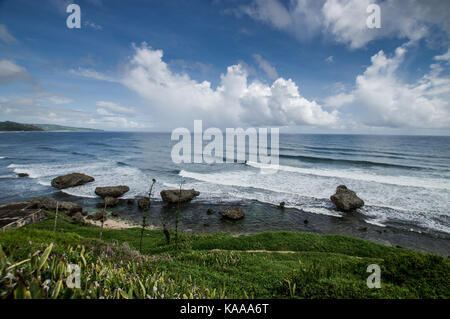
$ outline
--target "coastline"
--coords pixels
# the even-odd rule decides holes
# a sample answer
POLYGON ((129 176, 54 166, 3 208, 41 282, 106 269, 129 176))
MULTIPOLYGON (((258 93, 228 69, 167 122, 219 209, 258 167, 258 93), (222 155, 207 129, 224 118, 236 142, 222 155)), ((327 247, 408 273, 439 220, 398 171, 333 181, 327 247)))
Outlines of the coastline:
MULTIPOLYGON (((217 202, 212 203, 195 200, 182 205, 179 221, 179 231, 188 234, 213 234, 224 233, 234 236, 243 236, 269 232, 285 231, 302 232, 325 235, 342 235, 366 240, 387 246, 410 249, 421 252, 434 254, 448 258, 450 250, 450 235, 436 232, 432 233, 412 231, 404 227, 380 226, 367 223, 366 218, 357 212, 346 213, 339 217, 313 213, 293 208, 286 208, 282 211, 276 206, 255 201, 217 202), (245 212, 247 217, 238 221, 230 221, 222 218, 218 212, 229 207, 241 207, 245 212), (208 216, 207 210, 211 208, 217 212, 208 216)), ((109 217, 104 226, 119 229, 139 228, 141 223, 143 211, 138 208, 136 202, 133 206, 128 205, 126 199, 122 199, 116 207, 107 209, 109 217), (110 217, 112 212, 120 213, 118 217, 110 217)), ((176 206, 166 205, 163 201, 152 200, 151 208, 147 213, 147 230, 162 230, 161 218, 170 230, 175 230, 175 216, 176 206)), ((100 198, 81 198, 61 192, 55 192, 52 197, 61 201, 70 201, 82 205, 89 214, 99 210, 96 205, 102 201, 100 198)), ((91 222, 97 226, 101 223, 91 222)))

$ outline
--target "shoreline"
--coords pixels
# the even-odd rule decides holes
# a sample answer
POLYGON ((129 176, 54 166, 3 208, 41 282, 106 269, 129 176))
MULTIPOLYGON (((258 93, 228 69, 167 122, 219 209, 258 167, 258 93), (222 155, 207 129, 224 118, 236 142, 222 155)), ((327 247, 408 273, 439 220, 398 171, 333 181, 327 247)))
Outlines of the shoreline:
MULTIPOLYGON (((179 219, 179 231, 188 234, 210 234, 225 233, 236 237, 267 232, 287 231, 329 235, 342 235, 366 240, 387 246, 410 249, 421 252, 434 254, 448 258, 450 250, 450 235, 443 233, 434 234, 409 230, 404 227, 380 226, 365 222, 366 217, 356 212, 344 214, 340 217, 313 213, 293 208, 286 208, 282 211, 274 205, 253 201, 219 202, 212 203, 196 200, 183 204, 179 219), (247 217, 238 221, 231 221, 221 218, 219 211, 231 207, 241 207, 245 212, 247 217), (214 214, 209 215, 205 212, 210 208, 216 210, 214 214)), ((137 208, 137 202, 130 207, 123 198, 117 207, 106 209, 110 216, 112 211, 120 214, 116 217, 109 217, 103 226, 115 229, 127 229, 137 227, 141 227, 142 211, 137 208)), ((147 229, 154 230, 162 230, 161 218, 170 230, 175 230, 175 215, 176 207, 167 205, 160 201, 152 201, 151 207, 147 214, 147 229)), ((55 191, 52 197, 62 201, 71 201, 82 205, 87 212, 91 213, 100 210, 95 206, 102 200, 98 198, 82 198, 55 191)), ((93 222, 98 226, 100 223, 93 222)))

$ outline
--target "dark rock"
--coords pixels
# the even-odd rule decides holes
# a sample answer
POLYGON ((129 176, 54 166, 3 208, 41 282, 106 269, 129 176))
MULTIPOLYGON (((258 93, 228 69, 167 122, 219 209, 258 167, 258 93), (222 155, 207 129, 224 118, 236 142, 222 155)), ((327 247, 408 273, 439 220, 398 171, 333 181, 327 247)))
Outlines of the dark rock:
POLYGON ((361 227, 357 229, 362 232, 366 232, 368 228, 366 227, 361 227))
POLYGON ((110 214, 114 217, 119 217, 119 213, 117 212, 113 212, 110 214))
POLYGON ((245 217, 245 215, 244 211, 240 208, 230 208, 223 211, 220 211, 220 213, 222 216, 222 217, 233 220, 239 220, 245 217))
POLYGON ((304 219, 304 224, 308 224, 309 223, 308 219, 304 219))
POLYGON ((82 212, 83 208, 79 205, 71 202, 58 202, 55 199, 46 197, 35 197, 30 200, 30 208, 37 208, 47 210, 56 210, 57 203, 58 203, 58 210, 61 211, 65 212, 66 214, 70 216, 75 214, 78 212, 82 212))
POLYGON ((95 221, 101 221, 103 216, 103 221, 105 221, 107 220, 106 213, 105 215, 103 211, 98 211, 93 214, 90 215, 86 218, 95 221))
POLYGON ((138 200, 138 207, 143 210, 147 210, 149 208, 150 204, 149 198, 147 197, 143 197, 138 200))
POLYGON ((352 211, 363 206, 364 206, 364 201, 357 196, 355 192, 349 189, 346 186, 342 185, 337 187, 335 194, 330 197, 331 200, 336 206, 339 210, 346 212, 352 211))
POLYGON ((284 209, 285 207, 285 202, 281 202, 278 207, 280 209, 284 209))
POLYGON ((51 185, 56 188, 61 189, 83 185, 87 183, 95 181, 96 180, 92 177, 84 174, 78 173, 74 173, 66 175, 55 178, 51 181, 51 185))
POLYGON ((202 226, 207 227, 211 226, 210 225, 206 223, 202 226))
POLYGON ((133 198, 129 198, 131 199, 127 199, 127 204, 130 205, 134 205, 135 199, 133 198))
POLYGON ((123 185, 119 186, 98 187, 95 190, 95 194, 103 198, 108 197, 112 197, 117 198, 121 196, 130 190, 128 186, 124 186, 123 185))
POLYGON ((78 212, 72 216, 71 219, 73 221, 79 222, 83 222, 84 220, 83 215, 79 212, 78 212))
POLYGON ((25 173, 18 173, 18 175, 17 173, 18 177, 24 178, 25 177, 29 177, 29 174, 25 173))
POLYGON ((13 203, 9 203, 2 205, 0 205, 0 211, 11 210, 21 210, 30 207, 30 203, 28 202, 11 202, 13 203))
POLYGON ((173 204, 174 203, 191 201, 195 197, 200 195, 200 192, 196 191, 193 189, 189 190, 162 190, 160 194, 163 201, 173 204))
POLYGON ((112 207, 116 206, 119 202, 120 201, 116 198, 112 197, 105 197, 104 199, 104 203, 106 207, 112 207))
POLYGON ((396 245, 396 248, 403 249, 403 247, 399 245, 396 245))
POLYGON ((207 214, 209 215, 213 215, 212 214, 216 213, 216 211, 214 209, 210 208, 207 210, 207 214))

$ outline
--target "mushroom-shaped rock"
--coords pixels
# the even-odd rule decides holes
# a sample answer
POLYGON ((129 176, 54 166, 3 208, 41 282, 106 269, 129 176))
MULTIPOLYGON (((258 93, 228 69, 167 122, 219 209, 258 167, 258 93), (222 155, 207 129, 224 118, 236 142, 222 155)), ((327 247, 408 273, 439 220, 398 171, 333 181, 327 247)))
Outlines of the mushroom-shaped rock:
POLYGON ((346 212, 352 211, 361 207, 364 206, 364 201, 357 196, 355 192, 349 189, 345 185, 341 185, 336 188, 336 193, 330 197, 331 200, 336 206, 339 210, 346 212))
POLYGON ((200 192, 197 191, 193 189, 189 190, 162 190, 160 194, 163 201, 170 203, 187 202, 200 195, 200 192))
POLYGON ((240 208, 230 208, 223 211, 220 211, 220 213, 222 216, 222 217, 233 220, 239 220, 245 217, 245 215, 244 211, 240 208))
POLYGON ((92 177, 84 174, 78 173, 73 173, 71 174, 65 175, 54 178, 51 182, 51 185, 56 188, 61 189, 83 185, 87 183, 95 181, 96 180, 92 177))
POLYGON ((109 197, 109 196, 104 198, 104 203, 106 207, 112 207, 116 206, 119 202, 119 200, 118 199, 114 197, 109 197))
POLYGON ((97 187, 95 190, 95 194, 103 198, 108 197, 118 198, 130 190, 128 186, 120 185, 122 186, 117 186, 97 187))

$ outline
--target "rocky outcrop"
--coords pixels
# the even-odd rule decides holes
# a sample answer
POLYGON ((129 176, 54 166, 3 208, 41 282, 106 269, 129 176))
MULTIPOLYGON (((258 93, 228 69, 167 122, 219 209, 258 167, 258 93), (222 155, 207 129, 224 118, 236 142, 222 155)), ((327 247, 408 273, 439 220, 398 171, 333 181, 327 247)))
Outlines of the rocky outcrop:
POLYGON ((73 221, 79 222, 83 222, 84 220, 83 215, 79 212, 78 212, 72 216, 71 219, 73 221))
POLYGON ((128 186, 120 185, 122 186, 117 186, 97 187, 95 190, 95 194, 103 198, 108 197, 118 198, 130 190, 128 186))
POLYGON ((285 207, 285 202, 284 201, 280 203, 278 207, 279 209, 283 210, 285 207))
POLYGON ((105 197, 104 199, 104 203, 106 207, 112 207, 116 206, 119 202, 120 201, 116 198, 112 197, 105 197))
POLYGON ((96 180, 92 177, 84 174, 78 173, 73 173, 66 175, 57 177, 52 180, 51 183, 52 186, 59 189, 63 189, 82 185, 96 180))
POLYGON ((162 190, 160 194, 163 201, 173 204, 174 203, 191 201, 195 197, 200 195, 200 192, 197 191, 193 189, 189 190, 162 190))
POLYGON ((145 210, 149 208, 150 204, 149 198, 147 197, 143 197, 138 200, 138 206, 141 210, 145 210))
POLYGON ((25 173, 18 173, 18 175, 17 173, 18 177, 22 178, 29 177, 29 174, 25 173))
POLYGON ((211 208, 210 207, 207 211, 207 215, 211 215, 217 212, 213 209, 211 208))
POLYGON ((9 203, 2 205, 0 205, 0 211, 15 210, 22 210, 27 208, 31 205, 30 204, 29 202, 11 202, 13 203, 9 203))
POLYGON ((336 193, 330 197, 331 200, 336 206, 339 210, 346 212, 352 211, 361 207, 364 206, 364 201, 357 196, 355 192, 349 189, 345 185, 341 185, 336 188, 336 193))
POLYGON ((75 214, 79 211, 81 213, 83 209, 80 205, 70 202, 58 202, 55 199, 46 197, 35 197, 37 198, 33 198, 28 202, 31 204, 29 208, 37 208, 45 210, 56 210, 57 203, 58 203, 58 210, 61 211, 65 212, 66 214, 70 216, 75 214))
POLYGON ((103 217, 103 221, 106 221, 107 219, 106 214, 102 211, 98 211, 95 213, 87 216, 86 219, 96 221, 101 221, 103 217))
POLYGON ((223 211, 220 211, 220 213, 222 216, 222 217, 233 220, 239 220, 245 217, 245 215, 244 211, 240 208, 230 208, 223 211))

